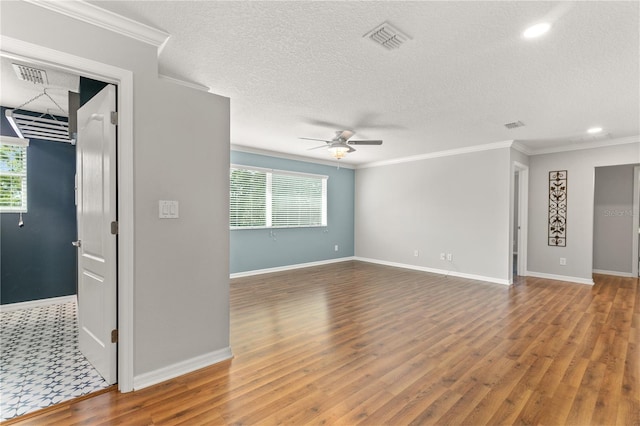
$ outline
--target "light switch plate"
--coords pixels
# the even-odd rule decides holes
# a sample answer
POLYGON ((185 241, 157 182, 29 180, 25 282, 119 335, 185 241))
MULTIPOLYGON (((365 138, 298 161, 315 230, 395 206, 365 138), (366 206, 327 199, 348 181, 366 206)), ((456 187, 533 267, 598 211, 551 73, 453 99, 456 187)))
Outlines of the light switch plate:
POLYGON ((164 219, 174 219, 179 217, 179 205, 178 201, 170 200, 159 200, 159 218, 164 219))

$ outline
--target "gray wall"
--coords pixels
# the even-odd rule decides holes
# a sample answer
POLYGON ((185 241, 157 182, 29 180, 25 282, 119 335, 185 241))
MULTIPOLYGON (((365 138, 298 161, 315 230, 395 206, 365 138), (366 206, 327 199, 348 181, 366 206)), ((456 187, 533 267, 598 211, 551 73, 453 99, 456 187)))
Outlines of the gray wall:
POLYGON ((504 281, 509 280, 510 256, 510 213, 512 209, 510 193, 512 181, 510 148, 492 150, 356 170, 356 256, 420 267, 448 270, 504 281), (453 253, 453 262, 441 261, 439 257, 440 252, 453 253), (414 256, 415 249, 419 250, 419 257, 414 256))
POLYGON ((594 237, 593 270, 631 274, 632 267, 633 227, 633 191, 634 165, 623 165, 619 166, 599 167, 595 169, 594 224, 594 237))
POLYGON ((157 48, 24 2, 2 2, 1 27, 4 35, 132 71, 134 79, 134 245, 134 376, 229 347, 229 241, 228 218, 229 122, 229 99, 171 84, 158 79, 157 48), (180 220, 158 220, 158 202, 161 198, 180 201, 180 220))
POLYGON ((575 278, 588 282, 592 280, 593 259, 594 189, 595 168, 603 166, 638 163, 640 159, 640 142, 622 145, 532 156, 530 158, 529 195, 528 270, 533 272, 575 278), (548 172, 554 170, 568 170, 567 247, 548 247, 547 235, 548 205, 548 172), (563 266, 559 264, 559 257, 567 258, 567 264, 563 266))
POLYGON ((230 271, 236 273, 354 256, 354 170, 319 164, 236 151, 231 152, 231 162, 235 164, 318 174, 329 176, 327 183, 327 227, 291 228, 274 228, 275 238, 271 236, 270 229, 246 229, 230 230, 230 271), (334 245, 338 245, 339 251, 334 250, 334 245))

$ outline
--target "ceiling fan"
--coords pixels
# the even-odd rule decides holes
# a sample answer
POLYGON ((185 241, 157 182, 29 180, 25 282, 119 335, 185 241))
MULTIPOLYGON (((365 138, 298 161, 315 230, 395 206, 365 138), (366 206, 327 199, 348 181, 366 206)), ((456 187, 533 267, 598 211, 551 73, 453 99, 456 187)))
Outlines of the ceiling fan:
POLYGON ((335 132, 336 136, 330 140, 311 138, 302 137, 299 139, 319 141, 325 142, 325 145, 318 146, 310 149, 328 148, 331 156, 339 160, 345 157, 347 153, 350 153, 356 151, 351 145, 380 145, 384 142, 381 140, 354 140, 350 139, 355 135, 355 132, 348 130, 340 130, 335 132))

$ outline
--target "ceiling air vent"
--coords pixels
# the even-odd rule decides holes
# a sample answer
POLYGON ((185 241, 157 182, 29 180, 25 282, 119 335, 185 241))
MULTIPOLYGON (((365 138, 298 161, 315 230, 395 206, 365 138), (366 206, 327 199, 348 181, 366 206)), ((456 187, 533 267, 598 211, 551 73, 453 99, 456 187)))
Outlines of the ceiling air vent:
POLYGON ((36 84, 47 85, 48 81, 47 74, 45 70, 19 64, 12 63, 13 68, 16 73, 17 77, 21 80, 30 82, 36 84))
POLYGON ((525 124, 524 123, 520 121, 515 121, 517 122, 506 123, 504 126, 508 129, 514 129, 516 128, 525 126, 525 124))
POLYGON ((389 50, 397 49, 405 42, 412 39, 411 38, 387 22, 385 22, 363 36, 368 38, 378 44, 389 50))

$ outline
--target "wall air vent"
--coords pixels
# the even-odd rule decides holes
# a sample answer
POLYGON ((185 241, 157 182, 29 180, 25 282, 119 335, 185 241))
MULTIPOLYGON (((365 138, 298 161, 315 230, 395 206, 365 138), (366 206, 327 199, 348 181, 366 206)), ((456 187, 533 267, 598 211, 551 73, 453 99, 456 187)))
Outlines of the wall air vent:
POLYGON ((46 85, 49 84, 46 71, 41 69, 14 63, 11 64, 17 76, 20 80, 27 81, 36 84, 46 85))
POLYGON ((375 28, 363 36, 367 38, 389 50, 397 49, 405 42, 412 39, 411 38, 387 22, 384 23, 375 28))
POLYGON ((525 124, 521 121, 515 121, 517 122, 513 122, 504 124, 504 126, 508 129, 513 129, 525 126, 525 124))

